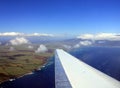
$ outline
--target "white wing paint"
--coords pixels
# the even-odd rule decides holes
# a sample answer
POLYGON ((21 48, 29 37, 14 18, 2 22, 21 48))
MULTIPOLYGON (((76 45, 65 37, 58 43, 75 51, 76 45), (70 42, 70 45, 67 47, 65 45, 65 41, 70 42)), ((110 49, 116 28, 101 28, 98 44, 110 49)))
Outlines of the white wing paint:
POLYGON ((109 76, 103 73, 92 67, 81 61, 64 51, 60 49, 58 49, 56 50, 55 59, 55 83, 56 88, 120 88, 120 82, 109 76))

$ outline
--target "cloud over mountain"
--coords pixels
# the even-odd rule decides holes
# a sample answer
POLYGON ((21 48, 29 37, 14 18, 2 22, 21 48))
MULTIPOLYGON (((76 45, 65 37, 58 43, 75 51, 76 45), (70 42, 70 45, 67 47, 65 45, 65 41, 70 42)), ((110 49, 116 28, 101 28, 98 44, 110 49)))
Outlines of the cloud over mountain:
POLYGON ((78 38, 83 39, 87 39, 90 40, 88 39, 93 40, 108 40, 113 41, 120 40, 120 35, 116 33, 100 33, 98 34, 83 34, 79 36, 76 37, 78 38))
POLYGON ((63 47, 67 49, 71 49, 72 47, 69 45, 64 44, 63 47))
POLYGON ((28 49, 33 49, 34 47, 30 45, 29 44, 28 49))
POLYGON ((45 45, 41 44, 35 52, 36 53, 43 53, 49 50, 47 48, 45 45))
POLYGON ((88 40, 84 41, 81 41, 73 47, 76 48, 78 48, 82 46, 87 46, 92 45, 92 41, 86 41, 88 40))
POLYGON ((24 44, 28 44, 29 42, 26 38, 22 37, 16 37, 16 38, 9 41, 11 45, 19 45, 24 44))

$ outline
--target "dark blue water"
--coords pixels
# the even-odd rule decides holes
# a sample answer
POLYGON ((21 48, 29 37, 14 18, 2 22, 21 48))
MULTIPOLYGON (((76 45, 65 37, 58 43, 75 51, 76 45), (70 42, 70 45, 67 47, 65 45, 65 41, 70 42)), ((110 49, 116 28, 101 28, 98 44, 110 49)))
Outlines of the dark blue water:
MULTIPOLYGON (((120 81, 120 47, 81 47, 81 48, 74 50, 73 49, 70 53, 81 60, 90 65, 103 72, 120 81)), ((5 82, 0 85, 0 88, 55 88, 55 80, 54 63, 54 58, 51 58, 43 69, 38 71, 35 71, 34 74, 29 75, 19 78, 14 81, 9 81, 5 82)))
POLYGON ((41 69, 43 70, 36 71, 32 74, 31 75, 27 75, 23 77, 19 78, 14 81, 9 81, 5 82, 0 85, 0 88, 55 88, 55 78, 54 74, 55 76, 54 67, 54 58, 51 58, 46 65, 47 66, 41 69))
POLYGON ((120 81, 120 47, 82 47, 78 49, 72 51, 71 54, 78 58, 84 62, 101 71, 114 78, 120 81))

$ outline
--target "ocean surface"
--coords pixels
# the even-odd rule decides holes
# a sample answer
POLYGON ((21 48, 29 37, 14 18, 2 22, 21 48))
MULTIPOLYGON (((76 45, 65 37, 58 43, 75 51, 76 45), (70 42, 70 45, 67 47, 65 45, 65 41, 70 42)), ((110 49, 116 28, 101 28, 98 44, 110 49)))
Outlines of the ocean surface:
POLYGON ((120 81, 120 47, 81 47, 81 48, 74 50, 71 52, 72 55, 78 58, 84 62, 97 69, 110 76, 120 81))
MULTIPOLYGON (((75 49, 70 52, 72 55, 78 58, 86 63, 99 70, 120 81, 120 47, 80 47, 79 49, 75 49)), ((8 81, 1 84, 0 83, 0 88, 55 88, 55 79, 54 62, 54 57, 52 57, 45 66, 46 67, 44 67, 40 70, 33 72, 33 74, 26 75, 13 81, 8 81)))

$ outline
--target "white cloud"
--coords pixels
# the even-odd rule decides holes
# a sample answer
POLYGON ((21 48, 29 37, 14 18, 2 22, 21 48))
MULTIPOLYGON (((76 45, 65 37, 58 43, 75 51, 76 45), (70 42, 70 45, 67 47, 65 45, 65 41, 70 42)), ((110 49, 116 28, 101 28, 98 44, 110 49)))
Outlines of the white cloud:
POLYGON ((29 42, 26 38, 22 37, 17 37, 14 39, 10 40, 10 44, 15 45, 28 44, 29 42))
POLYGON ((54 35, 53 34, 49 34, 39 33, 34 33, 32 34, 28 34, 28 36, 49 36, 53 37, 54 35))
POLYGON ((85 46, 91 45, 93 43, 90 41, 80 41, 80 43, 78 44, 85 46))
POLYGON ((43 53, 49 50, 47 48, 45 45, 41 44, 35 52, 36 53, 43 53))
POLYGON ((71 49, 71 46, 69 45, 63 45, 63 47, 67 49, 71 49))
POLYGON ((120 40, 120 36, 117 36, 120 34, 114 33, 100 33, 98 34, 83 34, 77 37, 78 38, 85 39, 98 40, 110 40, 111 41, 120 40))
POLYGON ((86 41, 88 40, 84 41, 81 41, 73 47, 75 48, 79 48, 81 46, 88 46, 93 44, 92 41, 86 41))
POLYGON ((33 49, 34 47, 30 45, 29 44, 28 49, 33 49))
POLYGON ((79 48, 80 46, 79 42, 78 44, 74 45, 74 48, 79 48))
POLYGON ((6 32, 4 33, 0 33, 0 36, 16 36, 25 35, 23 33, 15 32, 6 32))
POLYGON ((39 33, 34 33, 28 34, 16 32, 3 32, 5 33, 0 33, 0 36, 48 36, 53 37, 55 35, 51 34, 39 33))
POLYGON ((94 35, 92 34, 83 34, 79 36, 77 36, 77 38, 86 39, 93 39, 94 37, 94 35))
POLYGON ((14 51, 15 50, 14 47, 10 47, 9 50, 10 51, 14 51))
POLYGON ((120 36, 116 35, 118 34, 110 33, 99 33, 101 34, 97 34, 95 37, 96 40, 120 40, 120 36))

